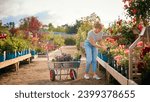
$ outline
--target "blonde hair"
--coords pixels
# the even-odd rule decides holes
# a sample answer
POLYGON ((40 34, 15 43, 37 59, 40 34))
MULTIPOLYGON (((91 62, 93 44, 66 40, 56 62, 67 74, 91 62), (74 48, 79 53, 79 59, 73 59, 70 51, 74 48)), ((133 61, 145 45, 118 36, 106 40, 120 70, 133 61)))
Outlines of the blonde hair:
POLYGON ((101 21, 98 21, 94 22, 93 28, 94 27, 95 28, 102 29, 103 27, 103 25, 99 22, 101 21))

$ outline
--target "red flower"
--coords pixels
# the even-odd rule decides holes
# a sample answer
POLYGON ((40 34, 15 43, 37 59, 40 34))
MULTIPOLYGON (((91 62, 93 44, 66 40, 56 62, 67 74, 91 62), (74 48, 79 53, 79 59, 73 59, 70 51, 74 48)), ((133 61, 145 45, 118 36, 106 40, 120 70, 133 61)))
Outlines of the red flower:
POLYGON ((119 20, 118 22, 117 20, 117 24, 121 25, 122 21, 123 20, 119 20))
POLYGON ((7 34, 0 34, 0 39, 3 39, 7 37, 7 34))
POLYGON ((134 14, 138 13, 137 12, 137 11, 138 10, 134 9, 130 11, 134 14))
POLYGON ((112 35, 113 31, 113 30, 110 28, 109 30, 112 35))
POLYGON ((149 53, 150 51, 150 47, 145 47, 144 49, 143 47, 140 57, 142 58, 147 54, 145 53, 149 53))
POLYGON ((139 23, 138 28, 141 32, 143 28, 143 25, 141 24, 140 25, 139 23))
POLYGON ((134 24, 136 22, 136 18, 135 18, 132 19, 134 24))

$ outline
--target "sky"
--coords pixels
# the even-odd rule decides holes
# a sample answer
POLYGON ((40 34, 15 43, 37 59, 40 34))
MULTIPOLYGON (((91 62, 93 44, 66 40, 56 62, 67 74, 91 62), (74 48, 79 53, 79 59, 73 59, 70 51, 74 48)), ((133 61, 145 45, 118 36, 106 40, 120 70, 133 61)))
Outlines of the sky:
POLYGON ((66 24, 74 24, 76 20, 80 20, 82 16, 83 17, 84 17, 88 16, 94 12, 100 17, 102 23, 106 26, 108 26, 108 24, 119 18, 117 17, 123 18, 124 20, 125 16, 124 15, 123 4, 122 0, 0 0, 0 21, 1 19, 3 24, 13 21, 18 25, 19 25, 19 20, 26 17, 31 16, 36 16, 43 24, 47 24, 51 23, 55 26, 66 24))

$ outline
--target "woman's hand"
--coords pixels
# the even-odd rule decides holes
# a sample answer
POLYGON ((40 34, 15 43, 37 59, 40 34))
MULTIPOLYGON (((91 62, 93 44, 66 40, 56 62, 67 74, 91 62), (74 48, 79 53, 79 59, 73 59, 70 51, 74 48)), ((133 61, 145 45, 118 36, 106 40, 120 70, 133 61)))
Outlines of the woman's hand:
POLYGON ((97 41, 96 43, 96 47, 100 48, 106 51, 107 49, 108 48, 104 45, 99 45, 97 41))

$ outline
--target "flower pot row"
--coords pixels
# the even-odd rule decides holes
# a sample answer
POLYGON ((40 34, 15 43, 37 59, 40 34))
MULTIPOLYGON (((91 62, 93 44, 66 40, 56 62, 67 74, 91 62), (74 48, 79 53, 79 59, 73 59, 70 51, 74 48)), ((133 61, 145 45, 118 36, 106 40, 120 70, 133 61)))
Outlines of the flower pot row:
POLYGON ((38 54, 37 51, 33 50, 31 50, 31 55, 33 56, 38 54))
POLYGON ((0 55, 0 62, 2 62, 6 60, 8 60, 19 57, 20 56, 21 56, 31 53, 31 55, 34 55, 38 53, 34 50, 29 51, 31 50, 22 50, 24 51, 10 52, 12 53, 8 52, 7 54, 7 51, 5 55, 3 54, 4 55, 0 55))
POLYGON ((108 61, 108 59, 107 54, 104 54, 99 52, 98 55, 99 58, 106 62, 108 61))
POLYGON ((3 62, 4 60, 4 55, 0 55, 0 62, 3 62))
POLYGON ((128 76, 128 68, 124 65, 118 65, 116 60, 111 56, 108 56, 108 54, 103 54, 99 52, 98 55, 99 58, 106 62, 113 68, 121 74, 127 78, 128 76))

